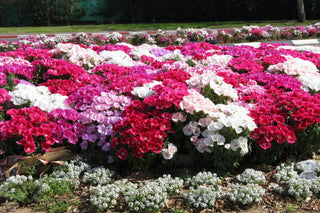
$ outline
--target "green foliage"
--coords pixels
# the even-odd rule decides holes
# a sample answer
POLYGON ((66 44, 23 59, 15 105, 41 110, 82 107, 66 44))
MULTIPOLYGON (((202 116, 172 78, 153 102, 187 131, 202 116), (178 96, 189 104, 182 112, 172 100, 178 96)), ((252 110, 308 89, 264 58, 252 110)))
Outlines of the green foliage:
POLYGON ((232 98, 227 96, 221 95, 216 94, 213 89, 212 90, 209 84, 207 85, 203 88, 201 90, 201 94, 210 99, 213 103, 218 104, 227 104, 228 100, 232 100, 232 98))
POLYGON ((23 0, 18 2, 18 7, 20 8, 21 12, 29 22, 33 25, 47 25, 49 26, 53 24, 55 25, 60 24, 65 24, 69 25, 73 19, 82 17, 84 15, 84 11, 79 2, 79 0, 60 0, 56 1, 52 0, 23 0))
POLYGON ((21 204, 29 204, 34 203, 36 204, 35 209, 38 210, 42 210, 46 209, 49 212, 57 213, 60 212, 66 212, 69 208, 72 203, 68 200, 64 200, 60 201, 53 198, 57 195, 68 194, 73 193, 74 187, 73 183, 66 179, 59 179, 48 176, 38 180, 34 180, 31 175, 27 176, 29 177, 16 175, 11 177, 0 185, 0 196, 5 198, 10 199, 21 204))
POLYGON ((297 205, 293 204, 288 204, 286 207, 286 212, 298 212, 298 208, 299 209, 297 205))
POLYGON ((137 34, 132 35, 130 40, 130 44, 131 42, 134 45, 138 45, 136 46, 146 43, 148 43, 148 37, 141 33, 137 33, 137 34))
POLYGON ((19 203, 22 204, 32 203, 33 202, 32 197, 37 192, 38 188, 34 183, 32 179, 28 178, 25 178, 25 179, 18 183, 13 182, 9 182, 6 187, 1 187, 0 196, 2 197, 9 198, 14 201, 19 203))

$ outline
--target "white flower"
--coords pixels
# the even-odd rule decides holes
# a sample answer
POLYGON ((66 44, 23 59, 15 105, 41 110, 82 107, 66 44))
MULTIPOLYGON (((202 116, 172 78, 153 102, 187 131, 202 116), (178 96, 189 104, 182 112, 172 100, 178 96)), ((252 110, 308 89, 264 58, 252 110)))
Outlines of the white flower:
POLYGON ((168 160, 172 158, 175 153, 177 152, 177 148, 174 144, 170 143, 168 144, 168 148, 166 148, 162 149, 162 154, 164 159, 168 160))
POLYGON ((135 87, 131 92, 132 94, 137 96, 141 98, 145 98, 153 95, 156 93, 151 89, 156 85, 162 84, 162 83, 158 81, 154 81, 150 83, 145 83, 143 86, 139 87, 135 87))
POLYGON ((208 57, 204 60, 203 61, 204 64, 211 64, 209 65, 215 64, 223 66, 227 66, 229 62, 233 57, 230 55, 219 55, 215 54, 213 55, 208 57))
POLYGON ((151 49, 152 50, 159 47, 155 46, 157 45, 141 44, 143 45, 137 46, 132 47, 130 54, 131 55, 135 56, 135 58, 139 58, 144 55, 150 57, 155 58, 155 56, 151 53, 151 49))
POLYGON ((8 93, 12 96, 11 100, 15 106, 16 105, 26 104, 28 100, 31 102, 30 106, 37 106, 42 110, 48 112, 58 108, 65 109, 70 108, 64 103, 68 96, 64 96, 59 94, 51 94, 48 88, 44 86, 37 86, 26 84, 18 84, 13 92, 8 93))
POLYGON ((68 59, 71 63, 76 64, 80 66, 86 65, 90 68, 92 68, 97 65, 100 64, 103 59, 99 56, 97 52, 93 50, 88 48, 83 48, 79 46, 81 45, 69 43, 60 43, 56 45, 56 49, 51 50, 52 53, 66 52, 68 59))
POLYGON ((131 58, 129 55, 122 51, 109 51, 105 50, 101 52, 100 52, 99 56, 109 64, 116 64, 120 66, 124 66, 129 67, 133 66, 136 64, 131 58))
POLYGON ((223 128, 224 127, 223 123, 219 122, 215 122, 213 121, 208 125, 207 129, 210 131, 217 131, 223 128))
POLYGON ((240 147, 240 155, 243 156, 247 153, 248 153, 249 150, 248 149, 247 139, 241 136, 237 139, 233 139, 231 142, 231 149, 234 151, 238 150, 240 147))

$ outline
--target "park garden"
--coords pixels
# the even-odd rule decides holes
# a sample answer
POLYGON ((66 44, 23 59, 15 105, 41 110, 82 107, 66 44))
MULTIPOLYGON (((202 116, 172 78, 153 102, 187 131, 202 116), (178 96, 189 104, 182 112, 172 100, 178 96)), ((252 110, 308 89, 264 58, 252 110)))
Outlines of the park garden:
MULTIPOLYGON (((154 34, 138 33, 128 36, 113 32, 93 36, 85 33, 78 33, 73 36, 48 37, 44 35, 31 35, 16 41, 0 41, 0 158, 2 163, 11 160, 15 163, 8 168, 2 167, 0 190, 2 202, 14 201, 21 207, 28 207, 38 211, 59 212, 170 212, 273 211, 317 211, 320 207, 320 163, 316 160, 320 144, 320 46, 291 46, 284 41, 302 39, 316 39, 320 37, 320 26, 315 25, 288 27, 276 27, 267 25, 214 30, 206 29, 180 28, 173 34, 160 29, 154 34), (232 43, 261 41, 258 46, 236 45, 232 43), (48 158, 55 153, 60 153, 59 157, 48 158)), ((4 203, 1 208, 8 210, 4 203)))

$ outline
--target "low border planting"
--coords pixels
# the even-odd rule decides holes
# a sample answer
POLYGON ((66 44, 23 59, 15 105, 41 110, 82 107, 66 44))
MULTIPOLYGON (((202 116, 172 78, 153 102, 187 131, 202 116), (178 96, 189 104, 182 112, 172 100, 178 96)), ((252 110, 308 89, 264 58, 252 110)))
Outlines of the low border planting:
MULTIPOLYGON (((200 210, 217 208, 216 204, 220 201, 229 202, 242 208, 247 208, 259 203, 263 200, 264 196, 270 196, 270 193, 298 200, 314 197, 319 195, 320 189, 319 178, 318 174, 312 179, 306 179, 299 176, 304 172, 299 169, 299 163, 286 165, 282 164, 277 167, 275 172, 271 178, 275 180, 276 190, 270 191, 269 185, 254 183, 248 183, 253 181, 238 182, 240 178, 236 176, 218 177, 216 173, 206 172, 199 172, 195 176, 184 179, 177 177, 171 177, 171 175, 164 175, 152 180, 136 183, 131 182, 126 179, 118 179, 112 178, 113 174, 109 172, 107 176, 110 181, 105 182, 105 179, 97 179, 97 183, 87 181, 87 173, 93 170, 98 171, 104 170, 100 167, 91 167, 80 159, 68 162, 68 166, 78 168, 79 174, 76 178, 69 176, 61 179, 55 175, 64 171, 64 166, 54 168, 53 173, 39 179, 32 178, 32 176, 17 175, 9 178, 0 184, 1 191, 0 196, 13 201, 25 204, 29 204, 33 203, 34 208, 40 210, 49 210, 52 212, 58 212, 58 205, 61 201, 50 198, 53 195, 64 195, 72 193, 73 190, 82 189, 81 187, 85 187, 89 188, 90 198, 90 206, 98 212, 103 212, 114 208, 118 205, 122 205, 122 209, 134 212, 147 211, 152 212, 165 211, 170 208, 169 200, 176 196, 181 196, 185 204, 181 208, 186 210, 193 208, 200 210), (78 166, 79 164, 86 165, 83 171, 78 166), (49 205, 50 202, 58 203, 55 205, 49 205)), ((245 170, 239 175, 242 177, 251 177, 245 179, 253 179, 251 174, 259 174, 259 179, 265 179, 264 173, 250 168, 245 170)), ((70 204, 76 202, 70 199, 62 201, 67 205, 69 210, 78 206, 80 204, 70 204)), ((319 170, 319 164, 315 164, 314 170, 319 170)), ((103 171, 110 171, 106 169, 103 171)))

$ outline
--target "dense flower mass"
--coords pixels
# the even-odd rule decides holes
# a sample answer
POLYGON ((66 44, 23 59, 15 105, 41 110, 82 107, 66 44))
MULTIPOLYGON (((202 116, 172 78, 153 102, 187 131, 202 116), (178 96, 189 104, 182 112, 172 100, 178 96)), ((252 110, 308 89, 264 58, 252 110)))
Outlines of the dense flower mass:
POLYGON ((319 29, 313 26, 307 27, 304 34, 295 34, 296 28, 278 29, 269 25, 263 28, 250 26, 235 30, 219 30, 214 36, 210 31, 192 29, 178 30, 179 40, 173 36, 166 40, 165 33, 159 31, 157 35, 142 37, 147 41, 140 45, 130 44, 128 39, 113 33, 108 39, 101 36, 92 38, 84 33, 70 38, 57 38, 48 40, 44 37, 31 37, 24 40, 1 44, 0 61, 0 151, 6 155, 6 147, 16 144, 23 146, 26 153, 39 152, 39 147, 46 152, 53 146, 66 143, 77 144, 85 151, 97 147, 107 154, 110 163, 117 159, 142 158, 147 154, 162 155, 165 160, 173 159, 176 153, 192 151, 206 154, 221 150, 243 157, 250 152, 255 152, 252 143, 259 145, 262 149, 269 149, 275 144, 285 143, 289 146, 298 142, 298 135, 311 128, 320 124, 320 71, 320 53, 319 48, 296 49, 288 45, 264 43, 257 48, 246 46, 220 46, 212 44, 212 38, 226 42, 238 40, 245 35, 247 40, 274 38, 286 36, 301 36, 319 29), (154 45, 161 40, 168 47, 154 45), (209 42, 194 42, 200 40, 209 42))

